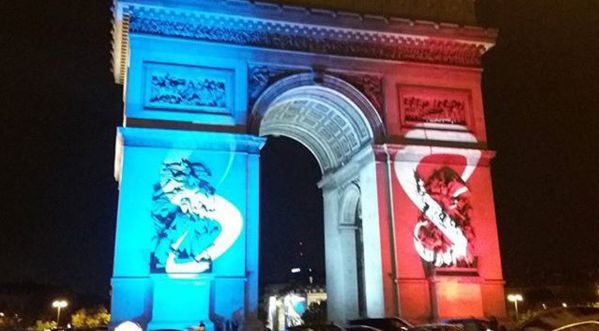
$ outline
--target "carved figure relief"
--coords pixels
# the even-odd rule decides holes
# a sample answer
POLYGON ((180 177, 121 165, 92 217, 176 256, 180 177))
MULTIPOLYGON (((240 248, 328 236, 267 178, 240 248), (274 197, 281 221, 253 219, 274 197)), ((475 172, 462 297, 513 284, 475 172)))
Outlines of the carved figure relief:
MULTIPOLYGON (((468 180, 476 170, 481 154, 479 150, 472 150, 449 148, 437 148, 433 150, 416 146, 409 146, 399 152, 396 156, 395 173, 400 184, 406 194, 419 211, 419 215, 415 222, 413 233, 414 248, 422 260, 436 267, 476 267, 477 262, 475 248, 476 235, 471 214, 473 207, 471 203, 471 190, 468 184, 468 180), (409 156, 413 168, 401 162, 403 155, 409 156), (419 156, 417 160, 413 159, 415 155, 419 156)), ((476 142, 476 138, 470 134, 470 140, 476 142)))
POLYGON ((185 159, 172 162, 164 162, 160 176, 160 181, 154 185, 153 206, 151 213, 155 231, 152 239, 154 248, 151 254, 151 271, 157 273, 199 273, 211 271, 213 261, 229 249, 237 239, 241 233, 243 221, 239 210, 230 202, 216 194, 216 190, 211 183, 211 170, 200 162, 195 162, 185 159))
POLYGON ((438 88, 419 87, 409 86, 400 86, 398 91, 400 112, 403 124, 417 124, 421 123, 442 124, 448 124, 466 126, 469 124, 467 119, 470 112, 470 95, 468 91, 464 90, 446 90, 438 88))
POLYGON ((251 107, 266 88, 278 80, 288 76, 306 71, 298 68, 294 68, 262 65, 250 65, 248 71, 249 71, 248 86, 248 96, 250 107, 251 107))
POLYGON ((382 78, 377 76, 369 75, 355 75, 339 74, 338 76, 354 86, 361 92, 365 95, 379 113, 382 113, 383 109, 383 99, 384 101, 383 93, 382 78))
POLYGON ((233 90, 234 74, 233 70, 186 65, 145 62, 145 84, 144 107, 150 110, 155 110, 200 113, 229 113, 233 105, 233 90))
POLYGON ((439 123, 465 125, 465 105, 462 101, 454 99, 428 98, 410 97, 403 97, 401 101, 401 107, 404 108, 406 121, 418 122, 439 123))
POLYGON ((153 74, 151 78, 151 93, 149 97, 149 104, 158 106, 163 105, 186 105, 198 107, 226 108, 226 85, 224 81, 214 79, 202 78, 189 78, 177 76, 167 73, 153 74))

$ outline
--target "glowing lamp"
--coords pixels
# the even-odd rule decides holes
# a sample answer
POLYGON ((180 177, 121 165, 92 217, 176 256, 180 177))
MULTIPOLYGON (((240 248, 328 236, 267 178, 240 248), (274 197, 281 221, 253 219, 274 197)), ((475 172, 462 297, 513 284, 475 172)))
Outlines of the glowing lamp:
POLYGON ((52 306, 55 308, 66 308, 64 307, 68 306, 68 302, 64 300, 55 300, 54 302, 53 300, 52 306))
POLYGON ((522 302, 523 300, 523 296, 520 294, 510 294, 507 296, 507 300, 514 303, 514 304, 516 319, 517 320, 519 319, 518 306, 518 302, 522 302))
POLYGON ((68 306, 68 302, 65 300, 56 300, 52 302, 52 307, 53 307, 57 309, 57 320, 56 318, 57 326, 61 325, 59 323, 61 309, 66 307, 68 306))
POLYGON ((140 325, 134 322, 130 321, 126 321, 119 324, 119 325, 115 327, 115 331, 143 331, 143 330, 140 325))

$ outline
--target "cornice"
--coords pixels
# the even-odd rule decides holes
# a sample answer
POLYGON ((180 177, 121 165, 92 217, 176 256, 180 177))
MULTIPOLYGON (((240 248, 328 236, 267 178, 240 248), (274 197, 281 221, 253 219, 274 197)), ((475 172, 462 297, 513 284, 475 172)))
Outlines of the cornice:
POLYGON ((480 153, 480 158, 477 165, 484 166, 489 166, 496 155, 495 151, 487 149, 473 148, 464 147, 458 144, 455 146, 443 146, 415 145, 419 147, 418 152, 409 153, 405 153, 404 149, 410 145, 398 144, 376 144, 372 146, 375 155, 375 159, 380 162, 387 162, 389 157, 393 160, 408 162, 416 161, 422 162, 422 156, 431 155, 433 150, 436 148, 442 148, 446 150, 451 149, 464 151, 464 153, 480 153), (396 152, 403 151, 400 158, 396 158, 396 152))
POLYGON ((497 32, 476 27, 462 27, 452 24, 437 23, 318 10, 298 11, 301 8, 268 4, 254 4, 241 0, 231 1, 219 0, 199 5, 203 0, 195 1, 197 6, 185 5, 185 0, 179 6, 163 7, 150 0, 133 2, 118 1, 114 7, 113 50, 113 69, 117 82, 123 82, 127 58, 129 34, 153 35, 236 45, 341 56, 397 61, 404 61, 470 67, 479 67, 481 55, 492 46, 497 32))
POLYGON ((136 127, 119 127, 117 130, 117 138, 122 146, 129 147, 158 147, 188 149, 199 150, 217 150, 230 149, 233 145, 235 151, 257 154, 265 143, 265 138, 252 135, 240 134, 234 134, 226 132, 191 131, 187 130, 163 129, 136 127))

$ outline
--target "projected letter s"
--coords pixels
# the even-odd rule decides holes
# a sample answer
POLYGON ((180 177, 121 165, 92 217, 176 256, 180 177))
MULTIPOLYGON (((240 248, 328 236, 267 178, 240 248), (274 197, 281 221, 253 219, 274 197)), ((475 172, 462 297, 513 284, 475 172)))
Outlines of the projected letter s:
POLYGON ((160 181, 154 187, 152 218, 154 223, 155 235, 153 239, 154 247, 151 258, 151 272, 180 273, 199 273, 210 271, 212 267, 212 262, 229 249, 237 239, 241 233, 243 222, 241 214, 235 206, 222 197, 216 194, 215 189, 210 182, 212 172, 202 163, 183 159, 173 162, 165 162, 162 168, 160 181))
MULTIPOLYGON (((420 215, 414 227, 413 238, 415 249, 423 260, 433 264, 437 267, 450 266, 471 267, 475 265, 474 248, 475 235, 470 216, 471 207, 470 198, 470 192, 467 182, 477 167, 481 154, 479 150, 462 149, 439 147, 417 146, 412 145, 406 147, 397 153, 395 165, 396 176, 405 193, 420 211, 420 215)), ((471 142, 476 142, 476 138, 470 134, 465 134, 471 142)), ((407 134, 417 135, 422 133, 417 129, 407 134)))

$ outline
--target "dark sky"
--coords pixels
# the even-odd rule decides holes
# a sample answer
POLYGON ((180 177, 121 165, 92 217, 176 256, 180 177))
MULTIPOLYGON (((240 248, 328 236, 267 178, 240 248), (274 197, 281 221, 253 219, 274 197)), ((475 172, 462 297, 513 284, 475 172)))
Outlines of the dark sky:
MULTIPOLYGON (((1 182, 3 190, 0 200, 0 281, 35 280, 101 292, 108 287, 111 272, 117 196, 116 185, 112 177, 115 127, 120 124, 122 111, 121 87, 114 84, 110 70, 110 0, 73 1, 10 1, 0 2, 0 109, 2 116, 1 182)), ((494 188, 505 274, 509 280, 545 268, 599 267, 597 238, 599 233, 599 165, 599 2, 590 0, 538 1, 507 1, 501 6, 497 0, 485 2, 481 9, 486 18, 501 29, 497 46, 485 56, 483 88, 490 147, 498 151, 493 167, 494 188)), ((320 194, 314 185, 319 176, 317 165, 305 150, 280 142, 270 142, 265 148, 263 176, 264 200, 262 214, 272 233, 287 232, 270 240, 273 247, 294 231, 307 238, 315 235, 323 226, 308 230, 303 225, 308 218, 320 223, 320 194), (280 172, 279 152, 298 161, 291 177, 280 172), (296 208, 286 219, 285 227, 279 221, 280 213, 296 208), (287 196, 295 188, 298 196, 287 196), (312 201, 302 205, 295 201, 312 201)), ((269 246, 264 259, 280 260, 269 246)))
POLYGON ((498 152, 492 168, 494 189, 504 272, 507 279, 544 269, 599 267, 599 217, 596 212, 599 201, 599 1, 544 1, 507 1, 503 10, 490 8, 486 10, 495 16, 500 28, 497 44, 484 58, 483 93, 490 146, 498 152))

